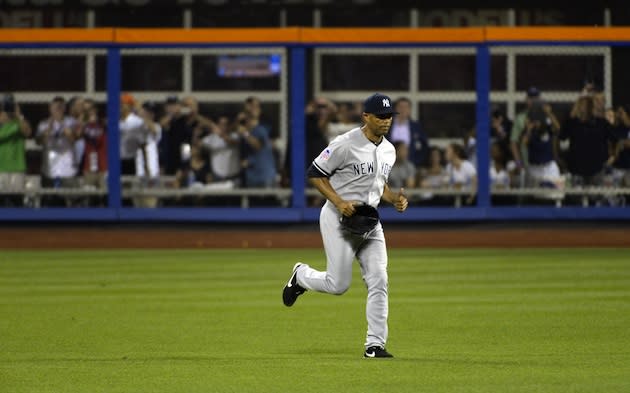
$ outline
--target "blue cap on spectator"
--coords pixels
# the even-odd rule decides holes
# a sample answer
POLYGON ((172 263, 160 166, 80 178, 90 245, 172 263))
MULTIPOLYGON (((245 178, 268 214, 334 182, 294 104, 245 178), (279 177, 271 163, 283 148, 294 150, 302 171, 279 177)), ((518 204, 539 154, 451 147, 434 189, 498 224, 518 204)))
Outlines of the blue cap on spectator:
POLYGON ((539 97, 540 96, 540 92, 537 87, 533 86, 531 87, 529 87, 527 91, 527 96, 531 98, 539 97))
POLYGON ((393 101, 387 96, 379 93, 375 93, 369 97, 364 101, 364 112, 373 114, 377 115, 386 114, 397 114, 398 112, 394 111, 393 105, 393 101))
POLYGON ((177 96, 173 95, 166 97, 166 103, 169 104, 174 104, 179 102, 179 100, 177 96))

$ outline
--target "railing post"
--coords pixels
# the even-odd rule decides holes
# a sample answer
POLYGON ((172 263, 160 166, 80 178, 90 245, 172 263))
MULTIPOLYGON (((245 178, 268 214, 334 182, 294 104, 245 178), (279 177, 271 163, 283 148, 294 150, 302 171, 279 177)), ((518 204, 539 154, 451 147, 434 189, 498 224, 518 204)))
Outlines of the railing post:
POLYGON ((305 146, 305 119, 304 115, 306 87, 306 50, 302 47, 290 47, 290 54, 291 59, 289 95, 290 93, 290 125, 289 130, 291 145, 290 144, 291 154, 291 170, 292 208, 301 208, 305 207, 305 170, 304 166, 306 149, 305 146))
POLYGON ((121 181, 119 135, 120 102, 121 84, 121 68, 120 49, 109 47, 107 53, 107 139, 108 143, 107 147, 108 171, 108 207, 116 209, 121 208, 121 181))
POLYGON ((487 44, 481 44, 477 46, 476 59, 476 93, 477 97, 476 108, 476 149, 478 180, 477 201, 477 207, 490 207, 490 180, 489 176, 490 160, 490 120, 490 52, 487 44))

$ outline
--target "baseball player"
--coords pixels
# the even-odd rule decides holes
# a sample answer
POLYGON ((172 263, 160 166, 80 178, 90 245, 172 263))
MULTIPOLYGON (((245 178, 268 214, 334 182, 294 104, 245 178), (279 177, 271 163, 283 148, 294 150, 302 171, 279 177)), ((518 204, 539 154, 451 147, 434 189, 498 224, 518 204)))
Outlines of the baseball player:
POLYGON ((283 301, 286 306, 292 306, 299 295, 309 290, 338 295, 345 293, 350 286, 353 260, 357 258, 361 268, 362 276, 368 290, 366 312, 368 326, 364 358, 388 358, 393 357, 385 348, 388 335, 388 295, 387 254, 383 230, 376 209, 381 200, 392 203, 399 212, 403 212, 409 205, 402 189, 398 192, 391 191, 387 184, 388 175, 395 161, 395 148, 384 136, 390 129, 394 112, 390 98, 378 93, 367 98, 364 103, 363 125, 335 138, 312 163, 307 173, 310 182, 327 200, 320 213, 320 228, 327 258, 327 271, 318 271, 303 263, 296 263, 290 278, 283 291, 283 301))

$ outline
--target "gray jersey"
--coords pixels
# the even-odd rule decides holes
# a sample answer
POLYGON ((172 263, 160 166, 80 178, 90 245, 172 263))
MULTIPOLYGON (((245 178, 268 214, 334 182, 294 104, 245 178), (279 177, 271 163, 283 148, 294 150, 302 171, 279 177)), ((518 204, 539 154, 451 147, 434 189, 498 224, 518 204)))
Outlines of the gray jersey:
POLYGON ((330 144, 313 162, 314 166, 321 172, 329 177, 330 183, 339 196, 345 200, 358 201, 376 207, 379 203, 390 172, 396 158, 395 147, 385 138, 377 145, 370 141, 364 134, 360 128, 355 128, 350 131, 334 139, 330 144))

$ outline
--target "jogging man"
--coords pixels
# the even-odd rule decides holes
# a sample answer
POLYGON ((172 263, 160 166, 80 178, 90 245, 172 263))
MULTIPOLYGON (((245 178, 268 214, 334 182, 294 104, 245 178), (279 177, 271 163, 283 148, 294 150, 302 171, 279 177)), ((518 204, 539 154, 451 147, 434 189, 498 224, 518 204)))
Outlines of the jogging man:
POLYGON ((339 136, 313 161, 307 173, 309 181, 327 200, 320 213, 320 228, 327 258, 327 271, 318 271, 303 263, 296 263, 291 276, 283 291, 283 303, 292 307, 298 296, 309 290, 337 295, 341 295, 349 289, 352 273, 352 263, 357 257, 368 293, 366 312, 368 325, 364 356, 368 358, 382 358, 393 357, 385 348, 388 335, 388 296, 387 253, 383 229, 375 209, 382 200, 394 205, 399 212, 403 212, 409 205, 402 189, 398 192, 391 191, 387 184, 388 175, 395 161, 395 148, 385 137, 392 125, 393 103, 389 97, 377 93, 365 99, 362 117, 364 125, 339 136), (372 219, 372 228, 354 228, 355 218, 361 224, 372 219), (364 211, 370 212, 367 218, 361 217, 364 211))

